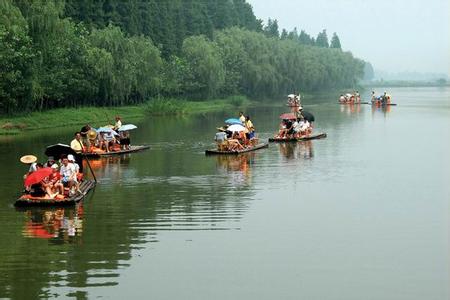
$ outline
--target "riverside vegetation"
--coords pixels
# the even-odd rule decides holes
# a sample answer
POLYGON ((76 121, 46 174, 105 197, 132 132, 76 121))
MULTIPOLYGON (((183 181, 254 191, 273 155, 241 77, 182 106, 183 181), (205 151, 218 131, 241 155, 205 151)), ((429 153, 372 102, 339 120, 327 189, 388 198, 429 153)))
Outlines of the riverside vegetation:
POLYGON ((127 0, 65 0, 0 0, 0 105, 1 121, 16 115, 53 109, 84 107, 108 107, 112 110, 129 106, 154 113, 194 110, 196 106, 189 100, 204 101, 214 106, 210 99, 229 99, 227 105, 233 105, 233 95, 242 95, 251 99, 275 97, 295 91, 311 92, 327 89, 352 87, 363 77, 365 62, 342 50, 338 36, 334 34, 329 44, 325 29, 314 38, 302 30, 299 34, 296 28, 289 32, 283 29, 280 34, 277 21, 269 19, 266 25, 254 15, 251 6, 244 0, 135 1, 127 0), (188 100, 175 102, 156 100, 162 98, 188 100))

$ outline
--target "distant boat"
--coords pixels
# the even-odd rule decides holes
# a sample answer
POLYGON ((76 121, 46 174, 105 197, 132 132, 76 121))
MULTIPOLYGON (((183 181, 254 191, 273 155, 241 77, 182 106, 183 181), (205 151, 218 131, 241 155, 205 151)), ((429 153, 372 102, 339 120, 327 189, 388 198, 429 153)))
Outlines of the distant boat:
POLYGON ((205 150, 205 154, 208 155, 237 155, 243 153, 245 153, 268 147, 270 145, 267 143, 261 143, 254 146, 251 146, 242 150, 236 150, 232 151, 224 150, 219 150, 215 149, 209 150, 205 150))
POLYGON ((314 134, 298 138, 279 138, 275 137, 273 138, 269 138, 269 142, 275 142, 279 143, 288 142, 293 142, 306 141, 310 140, 326 138, 328 134, 324 133, 316 133, 318 134, 314 134))

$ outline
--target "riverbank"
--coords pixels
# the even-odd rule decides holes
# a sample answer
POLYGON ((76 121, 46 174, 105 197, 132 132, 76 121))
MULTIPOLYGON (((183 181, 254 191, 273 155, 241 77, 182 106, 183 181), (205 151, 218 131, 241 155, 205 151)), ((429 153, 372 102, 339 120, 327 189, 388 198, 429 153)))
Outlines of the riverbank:
POLYGON ((120 107, 92 107, 70 108, 64 108, 13 116, 0 116, 0 135, 16 135, 25 131, 46 129, 51 128, 56 128, 64 126, 83 125, 88 123, 94 126, 103 125, 114 122, 114 117, 119 114, 127 123, 140 120, 147 116, 170 115, 197 114, 226 110, 235 108, 236 109, 250 106, 253 102, 242 96, 234 96, 226 99, 222 99, 205 101, 189 101, 170 99, 165 99, 153 100, 140 105, 120 107))

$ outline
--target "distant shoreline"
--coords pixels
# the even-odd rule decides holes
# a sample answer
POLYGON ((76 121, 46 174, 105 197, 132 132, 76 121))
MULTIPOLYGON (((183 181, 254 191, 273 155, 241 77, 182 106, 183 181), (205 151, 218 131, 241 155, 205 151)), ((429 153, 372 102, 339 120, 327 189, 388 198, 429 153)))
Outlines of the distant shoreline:
POLYGON ((418 81, 396 80, 386 80, 384 81, 379 81, 365 82, 361 83, 362 88, 363 87, 448 87, 450 86, 450 82, 438 82, 434 81, 430 82, 422 81, 418 81))
POLYGON ((220 111, 230 109, 237 109, 248 106, 254 103, 243 96, 235 96, 225 99, 221 99, 206 101, 189 101, 173 99, 167 99, 153 100, 140 105, 116 107, 91 107, 69 108, 61 108, 38 112, 34 112, 27 114, 20 114, 12 116, 0 116, 0 135, 19 135, 22 133, 37 130, 89 124, 93 126, 101 126, 114 123, 114 117, 118 115, 125 120, 126 123, 141 120, 148 116, 177 115, 199 114, 220 111))

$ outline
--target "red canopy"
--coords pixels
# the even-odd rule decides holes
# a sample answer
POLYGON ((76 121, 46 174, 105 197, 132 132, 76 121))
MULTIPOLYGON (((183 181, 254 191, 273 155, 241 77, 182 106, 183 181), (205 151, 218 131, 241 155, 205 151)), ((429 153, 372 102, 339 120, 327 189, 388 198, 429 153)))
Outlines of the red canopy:
POLYGON ((28 175, 25 180, 24 183, 25 186, 29 186, 40 182, 46 177, 47 177, 53 173, 53 169, 49 167, 45 167, 47 168, 42 168, 28 175))
POLYGON ((281 115, 280 114, 280 119, 286 120, 290 120, 297 119, 297 116, 293 113, 285 113, 281 115))

